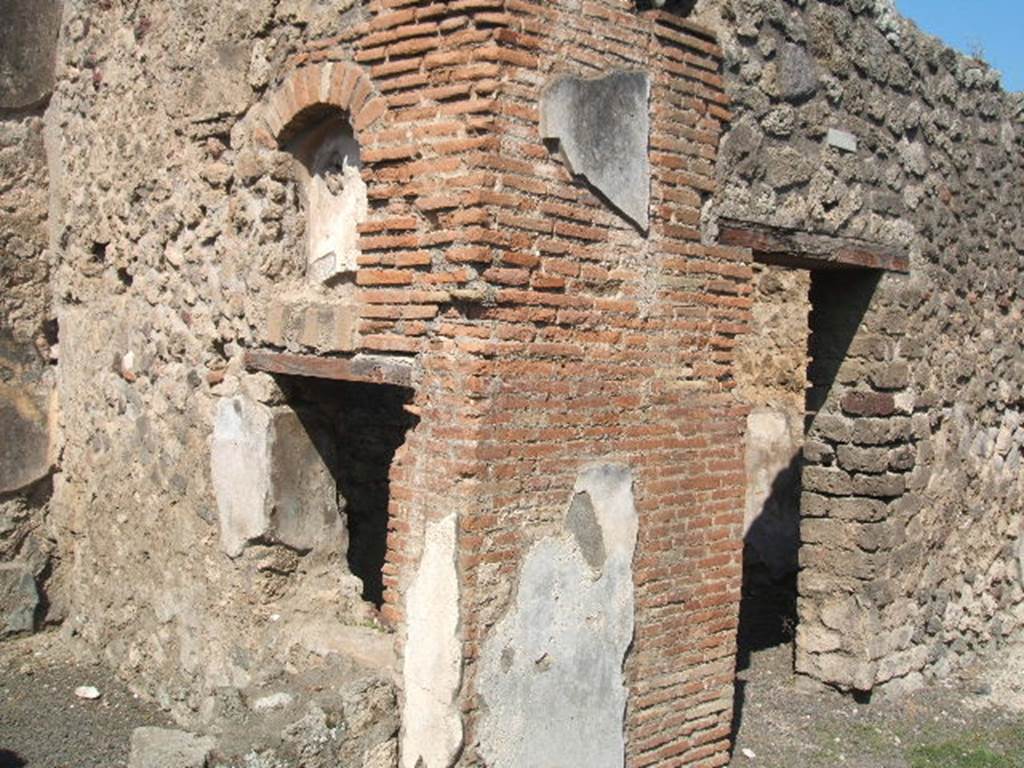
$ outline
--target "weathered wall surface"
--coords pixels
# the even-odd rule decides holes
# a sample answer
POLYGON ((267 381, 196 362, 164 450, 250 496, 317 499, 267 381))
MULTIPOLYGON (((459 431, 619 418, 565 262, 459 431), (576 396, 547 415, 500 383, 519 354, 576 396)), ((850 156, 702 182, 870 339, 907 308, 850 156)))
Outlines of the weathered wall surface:
MULTIPOLYGON (((795 8, 766 0, 703 9, 725 39, 738 120, 717 154, 728 112, 717 44, 691 22, 614 0, 558 5, 494 1, 354 5, 262 0, 211 7, 117 1, 68 7, 51 120, 58 177, 50 222, 61 253, 52 279, 61 332, 59 380, 63 453, 54 488, 59 532, 70 547, 68 626, 186 722, 215 723, 300 674, 342 669, 333 653, 361 659, 374 669, 346 690, 378 689, 381 711, 355 731, 345 759, 396 761, 396 677, 407 707, 424 701, 446 738, 433 742, 406 717, 403 763, 471 765, 488 755, 513 762, 521 746, 485 714, 539 706, 500 678, 505 642, 539 604, 524 592, 559 558, 567 595, 603 589, 614 574, 613 600, 636 608, 587 647, 570 641, 585 616, 560 615, 552 649, 589 647, 616 706, 600 712, 624 734, 622 764, 723 764, 728 757, 745 477, 742 437, 752 392, 736 393, 735 366, 756 373, 738 343, 752 317, 750 253, 713 244, 717 214, 860 235, 911 249, 913 275, 853 286, 849 305, 840 279, 811 287, 841 312, 816 316, 815 335, 850 352, 817 359, 805 513, 808 563, 838 564, 842 572, 802 581, 805 626, 821 643, 803 646, 801 669, 841 685, 867 687, 954 659, 953 625, 970 627, 977 644, 1017 624, 1015 469, 1020 431, 1019 306, 1007 292, 1019 279, 1021 233, 1010 202, 1019 196, 1020 119, 986 77, 907 31, 897 46, 884 37, 901 27, 863 2, 795 8), (324 355, 375 354, 410 372, 413 394, 398 407, 416 418, 376 485, 389 487, 386 548, 372 601, 357 593, 339 524, 355 497, 330 499, 330 467, 353 446, 324 448, 286 380, 245 371, 245 348, 324 355), (571 120, 543 127, 541 104, 563 92, 606 93, 612 114, 635 129, 646 106, 648 138, 620 132, 622 167, 600 167, 609 145, 579 140, 571 120), (596 498, 596 523, 571 504, 582 471, 596 463, 627 468, 638 529, 634 545, 613 552, 596 498), (326 194, 349 200, 356 226, 320 239, 344 253, 310 251, 311 209, 335 210, 326 194), (350 122, 360 164, 347 136, 323 158, 308 146, 321 121, 350 122), (282 456, 319 489, 302 502, 275 473, 275 449, 288 444, 282 456), (599 562, 596 528, 616 566, 589 585, 563 559, 599 562), (965 560, 986 566, 966 579, 965 560)), ((536 669, 564 675, 574 660, 558 657, 536 669)), ((788 402, 802 381, 775 378, 788 402)), ((562 690, 537 683, 553 707, 562 690)))
MULTIPOLYGON (((347 564, 339 499, 314 429, 308 434, 289 391, 269 376, 244 373, 238 356, 266 315, 260 296, 301 292, 307 256, 301 190, 291 156, 271 150, 256 152, 239 124, 301 42, 357 23, 344 5, 240 2, 227 6, 115 3, 71 4, 64 15, 62 52, 52 109, 61 179, 54 223, 61 256, 52 281, 62 333, 59 372, 63 452, 54 498, 62 534, 71 546, 68 584, 71 609, 66 628, 100 650, 117 671, 185 722, 202 726, 232 718, 246 721, 254 739, 238 748, 293 749, 273 742, 272 733, 304 734, 304 717, 348 722, 344 745, 323 741, 349 764, 373 764, 367 754, 396 752, 397 723, 392 636, 383 631, 347 564), (278 460, 258 511, 269 515, 268 530, 234 529, 221 536, 232 499, 252 500, 256 490, 244 470, 223 458, 246 439, 278 460), (343 699, 369 687, 380 693, 372 716, 332 698, 318 700, 297 673, 317 675, 343 699), (283 711, 255 706, 262 695, 284 691, 294 699, 283 711), (228 423, 234 405, 251 418, 243 425, 228 423), (354 658, 368 667, 347 672, 338 655, 354 658), (316 483, 320 493, 295 493, 305 483, 316 483)), ((301 752, 322 735, 313 734, 293 748, 301 752)))
POLYGON ((710 213, 868 239, 906 249, 912 259, 909 277, 886 276, 876 286, 841 277, 822 287, 818 298, 836 307, 847 300, 851 313, 818 317, 834 358, 829 371, 819 370, 818 397, 804 484, 812 491, 805 504, 805 553, 801 619, 806 635, 798 666, 836 684, 864 687, 925 672, 942 674, 982 649, 992 649, 1021 629, 1023 591, 1015 551, 1021 535, 1020 419, 1022 376, 1021 292, 1024 228, 1020 210, 1024 161, 1024 108, 1020 97, 1000 92, 996 75, 977 61, 955 54, 896 15, 891 4, 880 0, 790 4, 773 0, 698 3, 698 16, 720 33, 727 58, 726 81, 738 117, 723 143, 718 175, 723 184, 710 213), (845 649, 839 636, 862 638, 845 649))
MULTIPOLYGON (((401 629, 406 703, 426 700, 447 734, 444 744, 426 743, 409 717, 402 760, 470 764, 503 743, 477 727, 483 704, 511 710, 524 705, 516 690, 481 677, 479 658, 497 622, 516 611, 513 589, 534 546, 564 527, 567 501, 583 468, 598 463, 628 467, 639 530, 636 539, 606 531, 608 574, 624 610, 596 647, 618 705, 605 713, 624 735, 618 763, 724 762, 729 728, 743 477, 740 439, 745 411, 732 393, 731 350, 747 319, 749 268, 741 251, 700 244, 699 207, 713 187, 713 161, 724 110, 717 49, 704 31, 664 15, 638 16, 624 2, 595 3, 582 14, 541 4, 372 4, 306 15, 302 3, 267 3, 188 11, 146 2, 76 7, 67 14, 58 94, 62 168, 61 264, 54 283, 63 327, 60 382, 66 444, 56 491, 67 535, 75 539, 71 627, 185 720, 209 720, 230 709, 231 690, 265 690, 287 665, 301 669, 378 614, 347 601, 342 562, 286 545, 269 514, 226 541, 224 521, 237 521, 231 462, 209 461, 234 440, 260 461, 278 438, 261 430, 288 398, 269 377, 243 371, 242 347, 321 353, 380 353, 417 360, 412 428, 390 471, 391 504, 380 619, 401 629), (650 183, 627 205, 644 232, 573 174, 542 140, 538 106, 554 75, 644 72, 623 79, 643 86, 621 117, 649 110, 650 142, 633 141, 629 160, 652 168, 650 183), (307 191, 285 146, 326 112, 327 103, 349 111, 368 197, 354 273, 340 271, 325 283, 307 279, 307 191), (235 430, 233 403, 258 416, 235 430), (423 660, 439 659, 438 676, 424 675, 423 660)), ((275 491, 258 483, 258 513, 275 491)), ((340 648, 351 656, 372 629, 340 648)))
POLYGON ((40 598, 39 587, 53 576, 55 547, 49 527, 49 474, 52 463, 52 393, 51 346, 56 339, 50 311, 48 210, 49 204, 49 172, 44 135, 44 110, 52 87, 62 3, 48 0, 40 3, 10 2, 4 8, 5 21, 0 37, 0 323, 0 473, 0 634, 28 631, 45 618, 49 607, 51 619, 61 614, 57 583, 51 580, 49 606, 40 598))

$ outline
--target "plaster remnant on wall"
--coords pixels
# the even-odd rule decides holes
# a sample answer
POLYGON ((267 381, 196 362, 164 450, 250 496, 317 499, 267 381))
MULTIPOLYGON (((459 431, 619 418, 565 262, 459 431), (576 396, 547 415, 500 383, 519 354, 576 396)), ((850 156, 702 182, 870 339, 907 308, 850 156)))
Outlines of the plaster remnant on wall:
POLYGON ((515 603, 491 631, 483 646, 478 689, 486 704, 480 727, 480 752, 492 768, 515 768, 522 766, 586 765, 595 768, 621 768, 625 759, 624 719, 627 692, 623 678, 623 663, 633 635, 634 603, 632 564, 638 525, 632 490, 632 472, 625 466, 606 464, 584 470, 577 479, 563 534, 541 540, 529 551, 523 562, 515 603), (595 579, 595 563, 601 568, 595 579))
POLYGON ((365 221, 368 213, 367 188, 360 174, 361 167, 359 146, 346 123, 343 130, 333 130, 313 153, 308 191, 309 233, 308 276, 311 282, 322 283, 342 273, 355 271, 357 266, 358 246, 357 225, 365 221))
POLYGON ((287 408, 274 409, 240 396, 223 399, 218 405, 211 444, 211 472, 218 509, 222 548, 230 557, 236 557, 252 542, 259 540, 278 543, 300 551, 308 551, 316 547, 333 547, 343 552, 345 534, 343 522, 339 514, 336 487, 329 464, 333 461, 327 441, 318 439, 314 424, 304 424, 298 414, 287 408))
POLYGON ((648 151, 650 126, 649 108, 650 80, 646 72, 616 71, 595 80, 563 75, 550 83, 544 91, 541 106, 541 133, 544 140, 557 140, 564 159, 571 172, 584 178, 620 212, 645 232, 649 224, 650 172, 648 151))
POLYGON ((459 613, 459 587, 456 566, 456 517, 455 513, 427 524, 419 567, 407 594, 407 623, 408 631, 403 664, 404 696, 401 747, 401 768, 447 768, 454 764, 461 750, 463 735, 461 715, 456 700, 461 684, 462 651, 458 636, 459 613))

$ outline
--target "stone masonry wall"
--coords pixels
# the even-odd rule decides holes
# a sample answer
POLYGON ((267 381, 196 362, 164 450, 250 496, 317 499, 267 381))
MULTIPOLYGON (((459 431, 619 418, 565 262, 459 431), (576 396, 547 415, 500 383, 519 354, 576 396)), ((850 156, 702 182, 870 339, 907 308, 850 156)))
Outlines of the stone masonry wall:
POLYGON ((51 256, 47 213, 49 208, 49 173, 43 117, 53 83, 61 3, 8 3, 3 30, 0 34, 0 272, 0 436, 0 585, 0 637, 33 629, 47 619, 59 619, 63 609, 57 587, 58 554, 49 518, 51 451, 53 371, 51 365, 56 334, 51 311, 49 277, 51 256), (49 600, 39 592, 54 593, 49 600))
POLYGON ((727 60, 726 83, 738 116, 724 142, 717 175, 723 185, 709 213, 840 235, 851 235, 904 249, 911 259, 910 276, 886 276, 875 284, 843 273, 817 281, 818 300, 851 307, 845 319, 821 306, 819 358, 833 357, 827 369, 819 369, 818 396, 805 476, 804 545, 798 668, 840 686, 866 688, 895 679, 913 684, 922 675, 940 675, 1019 634, 1024 610, 1018 553, 1021 534, 1021 292, 1024 227, 1020 211, 1024 157, 1024 107, 1020 96, 1000 92, 997 75, 978 60, 958 55, 898 16, 889 2, 791 3, 773 0, 698 3, 697 18, 720 32, 727 60))
MULTIPOLYGON (((50 110, 54 308, 60 324, 58 383, 62 455, 54 481, 55 535, 65 542, 67 627, 183 721, 209 725, 301 675, 335 674, 348 693, 378 689, 381 711, 333 756, 367 765, 528 764, 531 733, 572 753, 580 764, 720 766, 728 760, 745 481, 743 438, 749 408, 736 391, 736 345, 751 321, 751 253, 713 244, 720 214, 889 242, 911 253, 911 276, 813 275, 811 428, 805 456, 800 670, 855 689, 951 668, 966 653, 1013 634, 1019 624, 1020 284, 1021 111, 981 67, 951 55, 900 22, 886 5, 707 1, 697 12, 723 38, 724 54, 703 26, 616 0, 539 4, 518 0, 373 0, 365 5, 264 0, 213 6, 108 0, 65 8, 56 87, 50 110), (338 362, 342 354, 407 376, 409 429, 388 470, 389 516, 380 608, 361 598, 331 517, 328 536, 297 544, 272 515, 235 528, 238 498, 253 490, 217 451, 240 444, 265 461, 294 437, 310 460, 320 499, 331 500, 314 429, 304 433, 288 413, 291 382, 249 370, 246 349, 338 362), (297 147, 344 120, 359 151, 334 165, 323 187, 351 185, 358 254, 333 254, 324 279, 310 279, 311 162, 297 147), (575 146, 562 97, 608 93, 619 182, 642 180, 625 199, 575 146)), ((301 697, 288 713, 329 703, 301 697)))

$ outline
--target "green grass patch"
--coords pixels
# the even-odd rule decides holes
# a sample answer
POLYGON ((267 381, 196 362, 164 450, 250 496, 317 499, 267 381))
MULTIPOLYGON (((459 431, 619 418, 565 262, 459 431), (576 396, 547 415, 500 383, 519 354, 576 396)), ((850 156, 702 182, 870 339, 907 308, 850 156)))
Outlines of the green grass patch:
POLYGON ((907 753, 911 768, 1024 768, 1024 726, 989 732, 972 732, 933 744, 923 744, 915 746, 907 753))

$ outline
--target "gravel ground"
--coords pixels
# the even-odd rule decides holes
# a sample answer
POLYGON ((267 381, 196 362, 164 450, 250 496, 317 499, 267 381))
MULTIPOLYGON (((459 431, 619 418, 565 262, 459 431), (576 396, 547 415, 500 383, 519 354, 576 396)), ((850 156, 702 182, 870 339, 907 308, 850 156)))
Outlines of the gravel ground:
POLYGON ((170 725, 169 720, 154 707, 135 697, 102 666, 77 662, 64 648, 60 637, 55 633, 45 633, 33 637, 0 643, 0 768, 119 768, 127 765, 130 735, 134 728, 145 725, 170 725), (94 686, 102 693, 98 700, 85 700, 77 697, 74 690, 80 686, 94 686))

